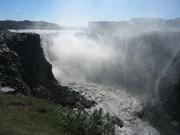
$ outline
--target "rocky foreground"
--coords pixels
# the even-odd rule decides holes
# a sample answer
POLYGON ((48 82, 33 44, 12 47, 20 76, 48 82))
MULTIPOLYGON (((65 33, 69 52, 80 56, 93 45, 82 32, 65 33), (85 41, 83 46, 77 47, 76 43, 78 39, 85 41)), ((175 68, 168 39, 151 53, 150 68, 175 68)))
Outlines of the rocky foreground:
POLYGON ((0 35, 0 86, 3 88, 8 86, 13 89, 12 93, 19 93, 25 95, 32 96, 49 99, 53 101, 58 104, 65 106, 78 107, 85 108, 89 108, 95 104, 93 101, 88 100, 82 96, 77 92, 73 91, 66 87, 60 86, 55 79, 52 73, 52 67, 45 58, 41 45, 40 36, 37 34, 13 33, 5 32, 1 32, 0 35))

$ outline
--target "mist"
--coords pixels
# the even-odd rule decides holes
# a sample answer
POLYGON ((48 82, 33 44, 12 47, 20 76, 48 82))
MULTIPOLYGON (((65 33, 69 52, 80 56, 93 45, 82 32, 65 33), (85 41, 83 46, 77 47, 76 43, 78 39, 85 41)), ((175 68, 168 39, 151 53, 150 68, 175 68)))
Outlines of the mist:
POLYGON ((95 31, 90 26, 89 29, 85 31, 74 31, 56 34, 52 36, 46 35, 42 35, 43 45, 45 49, 46 55, 48 59, 53 66, 53 72, 55 76, 59 82, 67 80, 76 81, 90 82, 97 83, 105 85, 111 85, 117 87, 123 88, 127 91, 134 94, 147 95, 149 99, 153 96, 157 97, 158 91, 158 81, 176 54, 179 50, 180 41, 178 32, 154 30, 155 29, 150 29, 138 32, 134 31, 124 31, 116 32, 119 30, 113 32, 107 29, 95 31))
MULTIPOLYGON (((0 22, 0 38, 1 42, 0 55, 0 70, 0 76, 0 92, 3 102, 0 101, 0 108, 7 110, 14 111, 25 109, 29 116, 34 110, 37 116, 49 116, 44 118, 38 117, 44 123, 48 131, 55 133, 62 129, 62 133, 77 134, 132 135, 175 135, 180 134, 180 67, 180 0, 141 0, 137 1, 127 0, 31 0, 27 1, 13 0, 2 0, 0 7, 2 14, 0 22), (44 106, 38 105, 34 106, 36 100, 39 102, 41 98, 47 100, 48 104, 44 106), (9 100, 9 93, 15 100, 4 102, 4 95, 9 100), (24 99, 27 95, 27 101, 17 101, 17 96, 24 99), (8 93, 6 94, 1 94, 1 90, 8 93), (35 107, 35 109, 27 109, 27 107, 35 107), (51 121, 46 123, 47 117, 51 121), (7 90, 12 87, 13 90, 7 90), (98 128, 96 132, 96 124, 98 128), (57 119, 55 119, 57 113, 57 119)), ((11 128, 7 125, 7 133, 11 133, 11 128)), ((27 123, 22 122, 27 125, 32 120, 27 117, 27 123)), ((17 132, 21 133, 21 124, 17 132)), ((12 128, 12 133, 15 133, 16 128, 12 128)), ((43 125, 40 127, 32 125, 38 127, 38 132, 43 125)), ((17 116, 14 114, 12 120, 17 116)), ((20 117, 20 124, 23 119, 20 117)), ((11 124, 11 120, 6 123, 11 124)), ((30 131, 30 127, 26 130, 30 131)), ((6 132, 6 128, 2 133, 6 132)))

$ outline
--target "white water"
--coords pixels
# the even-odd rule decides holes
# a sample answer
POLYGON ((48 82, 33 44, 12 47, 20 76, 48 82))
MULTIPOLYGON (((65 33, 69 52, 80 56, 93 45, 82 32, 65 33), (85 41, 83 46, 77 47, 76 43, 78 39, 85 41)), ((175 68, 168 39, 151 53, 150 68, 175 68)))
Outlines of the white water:
POLYGON ((141 100, 138 98, 134 97, 126 92, 125 90, 121 89, 114 88, 113 86, 107 86, 91 83, 75 82, 70 82, 66 81, 61 83, 72 88, 77 91, 81 92, 87 98, 95 100, 98 104, 95 108, 103 108, 106 112, 110 112, 113 115, 115 115, 122 119, 124 123, 124 127, 122 128, 116 128, 116 135, 159 135, 159 133, 148 123, 141 120, 134 114, 140 111, 141 111, 142 107, 141 100))
POLYGON ((133 96, 124 89, 110 85, 100 84, 94 83, 87 80, 87 76, 96 74, 96 71, 99 71, 98 67, 101 66, 102 62, 108 64, 109 60, 111 61, 113 57, 112 53, 114 50, 105 46, 97 46, 97 44, 90 40, 87 40, 74 37, 74 32, 72 33, 62 33, 58 35, 54 35, 55 37, 47 35, 41 35, 43 48, 44 48, 46 56, 48 60, 53 66, 53 72, 56 78, 61 84, 69 87, 76 91, 78 91, 87 98, 94 100, 98 103, 96 108, 103 108, 105 111, 117 116, 123 120, 124 124, 123 128, 116 127, 116 135, 159 135, 158 131, 154 128, 147 122, 140 120, 135 114, 142 110, 142 106, 145 97, 140 98, 139 96, 133 96), (51 38, 54 40, 49 40, 51 38))
MULTIPOLYGON (((102 108, 113 115, 117 115, 124 123, 124 128, 116 128, 116 135, 159 135, 160 133, 147 122, 140 119, 135 114, 142 111, 143 106, 149 98, 153 103, 154 101, 153 94, 158 97, 158 84, 161 76, 164 72, 175 55, 179 50, 179 41, 177 38, 170 34, 166 40, 166 35, 160 34, 160 37, 157 33, 155 36, 161 42, 154 43, 152 39, 152 35, 147 35, 151 37, 147 40, 147 38, 143 40, 144 37, 139 37, 135 38, 136 42, 129 40, 126 36, 120 41, 119 39, 115 42, 111 40, 113 35, 116 39, 120 37, 117 33, 106 35, 102 39, 101 35, 95 35, 99 38, 94 39, 86 35, 81 31, 58 31, 26 30, 12 31, 13 32, 28 32, 39 33, 41 36, 43 48, 47 59, 53 66, 53 72, 57 80, 63 85, 70 87, 74 90, 79 91, 84 96, 97 102, 98 104, 95 108, 102 108), (153 42, 144 42, 149 39, 153 42), (120 84, 126 84, 123 86, 120 84), (115 86, 112 82, 116 84, 115 86)), ((120 33, 124 36, 123 32, 120 33)))
MULTIPOLYGON (((128 53, 126 53, 126 47, 119 45, 120 48, 115 48, 110 44, 114 41, 109 41, 110 39, 108 36, 106 41, 102 40, 101 37, 96 41, 88 37, 84 36, 76 36, 76 34, 82 34, 82 31, 49 31, 25 30, 13 31, 16 32, 24 32, 37 33, 41 35, 42 45, 47 59, 53 66, 53 72, 56 78, 61 84, 69 87, 76 91, 78 91, 87 98, 94 100, 98 103, 95 108, 103 108, 105 111, 117 116, 124 121, 124 125, 122 128, 116 127, 116 135, 159 135, 160 133, 147 122, 142 120, 135 114, 141 111, 149 93, 144 90, 146 94, 142 94, 135 90, 136 94, 131 95, 128 88, 128 90, 115 85, 116 86, 107 83, 116 81, 116 77, 112 78, 116 75, 116 72, 121 71, 125 74, 120 74, 125 77, 125 81, 133 81, 137 79, 143 79, 141 78, 135 78, 137 74, 133 71, 137 68, 145 73, 146 73, 145 66, 142 60, 143 55, 140 54, 145 50, 136 52, 135 56, 131 58, 134 65, 130 65, 126 63, 128 53)), ((144 74, 147 80, 147 85, 149 80, 148 74, 144 74)), ((140 47, 145 45, 141 42, 139 42, 140 47)), ((149 66, 153 67, 153 63, 149 66)), ((149 62, 153 62, 153 60, 149 62)), ((158 61, 154 62, 157 63, 158 61)))

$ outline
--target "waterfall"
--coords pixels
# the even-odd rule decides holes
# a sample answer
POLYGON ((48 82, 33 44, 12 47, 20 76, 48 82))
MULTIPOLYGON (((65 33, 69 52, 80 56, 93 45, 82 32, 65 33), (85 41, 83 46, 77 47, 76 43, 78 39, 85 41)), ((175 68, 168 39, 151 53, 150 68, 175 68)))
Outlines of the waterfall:
MULTIPOLYGON (((40 31, 42 46, 47 59, 53 65, 53 72, 56 78, 59 82, 61 84, 69 87, 76 91, 78 91, 87 98, 94 100, 99 104, 94 108, 102 108, 113 115, 116 115, 123 120, 125 124, 123 128, 116 128, 116 135, 127 135, 160 135, 159 130, 154 127, 148 122, 149 116, 145 116, 147 121, 141 119, 136 115, 143 110, 143 108, 148 103, 158 104, 158 82, 179 49, 179 38, 174 32, 155 32, 143 33, 132 36, 123 37, 116 35, 98 33, 94 33, 82 31, 53 31, 45 33, 41 32, 40 31)), ((160 129, 165 131, 164 129, 160 129)))

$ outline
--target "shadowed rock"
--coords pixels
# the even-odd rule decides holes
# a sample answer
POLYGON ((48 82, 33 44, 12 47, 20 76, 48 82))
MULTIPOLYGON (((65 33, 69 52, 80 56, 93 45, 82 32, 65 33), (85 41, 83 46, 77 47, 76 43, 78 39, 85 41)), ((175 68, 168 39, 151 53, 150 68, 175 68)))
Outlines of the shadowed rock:
POLYGON ((165 74, 161 79, 159 85, 159 91, 161 103, 166 112, 171 115, 174 119, 180 121, 180 87, 180 52, 178 52, 176 56, 171 63, 167 70, 165 74))
POLYGON ((14 33, 4 32, 0 34, 0 82, 1 86, 9 86, 15 89, 15 93, 21 93, 27 95, 32 95, 37 97, 46 98, 64 106, 81 107, 85 107, 89 108, 95 103, 86 99, 77 92, 71 90, 67 87, 63 87, 58 84, 54 77, 52 73, 52 67, 47 61, 44 56, 43 50, 41 46, 40 36, 38 34, 14 33))

